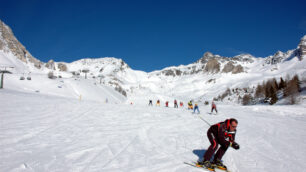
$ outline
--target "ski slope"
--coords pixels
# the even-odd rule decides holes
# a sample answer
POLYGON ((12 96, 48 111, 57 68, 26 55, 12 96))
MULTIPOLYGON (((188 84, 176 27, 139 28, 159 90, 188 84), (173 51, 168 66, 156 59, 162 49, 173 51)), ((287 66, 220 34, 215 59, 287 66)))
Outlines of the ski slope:
MULTIPOLYGON (((152 106, 109 103, 87 100, 80 100, 70 97, 62 97, 32 92, 20 92, 8 89, 1 89, 0 94, 0 171, 7 172, 58 171, 85 172, 89 171, 118 172, 141 171, 185 172, 204 171, 186 165, 182 162, 196 161, 202 157, 209 144, 206 133, 209 126, 196 115, 184 108, 178 109, 152 106)), ((254 172, 263 171, 272 172, 305 171, 306 146, 305 142, 306 138, 306 104, 293 106, 265 106, 261 105, 253 106, 227 105, 217 104, 219 115, 209 115, 210 107, 202 105, 199 106, 201 112, 200 116, 212 124, 219 122, 231 117, 237 118, 239 122, 236 140, 240 145, 240 150, 229 149, 223 158, 224 162, 232 172, 254 172)))
MULTIPOLYGON (((73 98, 77 100, 81 99, 86 100, 102 102, 106 102, 106 98, 110 103, 122 103, 126 101, 126 97, 116 91, 111 87, 101 84, 92 80, 85 79, 81 78, 65 78, 49 79, 46 74, 30 74, 31 80, 20 80, 19 78, 24 75, 16 74, 5 74, 4 79, 4 88, 7 89, 29 93, 35 93, 40 95, 44 95, 57 96, 65 98, 73 98)), ((24 77, 27 78, 27 76, 24 77)))

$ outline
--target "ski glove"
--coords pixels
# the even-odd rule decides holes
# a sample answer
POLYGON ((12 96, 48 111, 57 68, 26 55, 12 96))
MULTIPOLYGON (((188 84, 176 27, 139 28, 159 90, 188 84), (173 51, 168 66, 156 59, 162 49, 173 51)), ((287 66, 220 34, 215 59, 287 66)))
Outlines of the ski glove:
POLYGON ((237 150, 240 148, 239 144, 235 143, 237 142, 232 142, 234 143, 231 143, 231 147, 232 147, 237 150))

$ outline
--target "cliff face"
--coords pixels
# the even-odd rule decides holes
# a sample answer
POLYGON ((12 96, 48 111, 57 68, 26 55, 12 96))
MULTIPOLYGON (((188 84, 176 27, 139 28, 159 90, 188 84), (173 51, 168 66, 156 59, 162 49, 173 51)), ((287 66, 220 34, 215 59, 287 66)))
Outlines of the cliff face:
POLYGON ((302 37, 298 46, 298 51, 299 59, 302 60, 304 58, 306 58, 306 35, 303 37, 302 37))
POLYGON ((17 40, 9 26, 8 26, 3 22, 0 19, 0 50, 2 50, 6 52, 10 52, 14 54, 17 58, 26 63, 33 63, 36 68, 40 69, 42 65, 42 62, 32 56, 21 43, 17 40))

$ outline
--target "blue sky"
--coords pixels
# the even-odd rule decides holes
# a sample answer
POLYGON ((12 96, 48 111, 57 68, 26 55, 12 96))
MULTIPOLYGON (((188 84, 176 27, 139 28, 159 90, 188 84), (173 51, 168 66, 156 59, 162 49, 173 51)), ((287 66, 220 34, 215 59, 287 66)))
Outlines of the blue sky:
POLYGON ((255 56, 264 57, 274 54, 278 50, 285 51, 296 48, 302 36, 306 34, 306 0, 274 1, 248 0, 197 0, 175 0, 171 1, 161 0, 142 0, 136 1, 121 0, 97 1, 89 0, 85 1, 73 0, 50 1, 44 0, 0 0, 0 19, 10 26, 18 40, 29 50, 32 55, 42 61, 46 62, 50 59, 57 61, 71 62, 83 58, 90 57, 94 58, 101 57, 115 57, 123 59, 132 69, 147 71, 159 70, 165 67, 192 63, 199 59, 207 51, 224 56, 230 57, 243 53, 249 53, 255 56))

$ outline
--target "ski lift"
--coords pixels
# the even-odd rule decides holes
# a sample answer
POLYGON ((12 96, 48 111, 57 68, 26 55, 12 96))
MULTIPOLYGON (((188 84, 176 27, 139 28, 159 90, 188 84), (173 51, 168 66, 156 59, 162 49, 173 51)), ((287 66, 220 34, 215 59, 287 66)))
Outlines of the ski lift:
POLYGON ((27 78, 27 80, 31 80, 31 78, 30 73, 32 72, 29 72, 27 78))
POLYGON ((4 74, 7 73, 12 74, 12 72, 8 71, 7 68, 11 68, 11 69, 15 67, 9 66, 0 65, 0 74, 1 72, 0 79, 0 89, 4 88, 3 87, 4 79, 4 74), (3 67, 4 69, 5 70, 2 69, 3 67))

